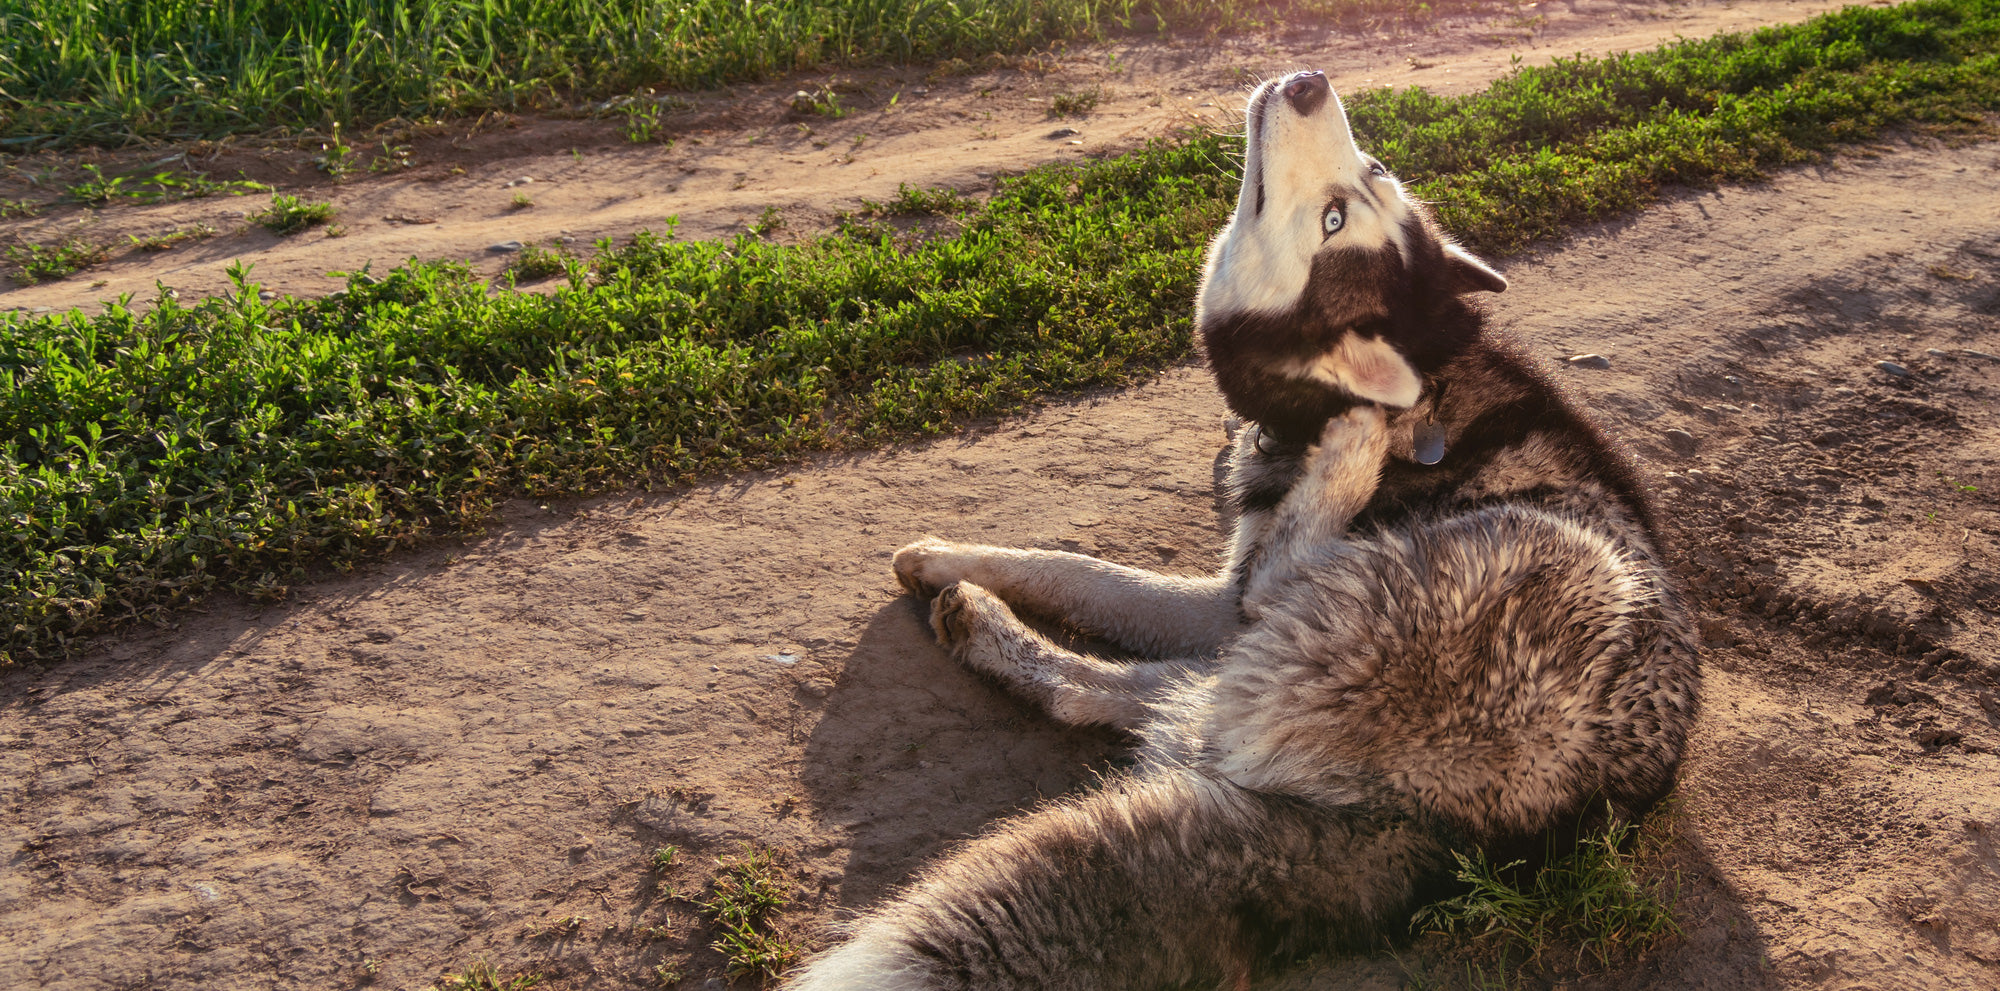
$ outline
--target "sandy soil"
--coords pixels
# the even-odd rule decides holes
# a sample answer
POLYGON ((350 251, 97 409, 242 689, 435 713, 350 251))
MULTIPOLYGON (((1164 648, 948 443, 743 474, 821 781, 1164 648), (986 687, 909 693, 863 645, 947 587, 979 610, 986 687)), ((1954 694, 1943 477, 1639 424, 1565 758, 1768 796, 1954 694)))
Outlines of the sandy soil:
MULTIPOLYGON (((244 219, 266 205, 265 198, 227 196, 152 206, 123 203, 99 210, 56 205, 37 218, 0 220, 0 243, 54 244, 70 237, 119 247, 109 264, 30 288, 0 278, 0 310, 91 306, 125 293, 149 300, 160 282, 191 296, 225 291, 227 266, 242 259, 269 291, 315 296, 340 286, 330 273, 389 268, 410 258, 467 260, 486 273, 497 273, 513 256, 488 249, 507 242, 592 244, 678 219, 684 236, 713 237, 739 233, 771 206, 781 211, 792 237, 825 228, 837 213, 894 197, 900 183, 985 192, 996 176, 1059 158, 1117 152, 1190 123, 1218 124, 1232 120, 1255 76, 1303 66, 1326 69, 1342 93, 1381 85, 1422 85, 1447 94, 1480 88, 1511 67, 1579 53, 1598 55, 1809 17, 1842 5, 1834 0, 1567 0, 1526 3, 1496 15, 1447 18, 1421 28, 1388 24, 1376 30, 1300 30, 1277 36, 1223 40, 1130 40, 953 71, 889 70, 816 75, 696 96, 661 118, 666 144, 632 145, 621 135, 622 121, 502 117, 353 143, 361 166, 383 155, 383 139, 410 149, 409 168, 334 183, 312 164, 320 144, 278 149, 240 142, 190 150, 184 162, 222 179, 240 174, 337 206, 339 238, 320 230, 281 239, 244 219), (148 237, 201 223, 221 232, 216 238, 157 253, 128 249, 128 237, 148 237), (838 120, 791 111, 793 94, 830 88, 850 113, 838 120), (1082 118, 1051 119, 1050 101, 1063 93, 1098 93, 1097 106, 1082 118), (526 194, 533 206, 515 208, 515 195, 526 194)), ((0 163, 0 199, 52 200, 78 175, 74 157, 34 156, 0 163)), ((105 156, 106 174, 182 164, 164 149, 105 156)))
MULTIPOLYGON (((573 506, 512 505, 487 538, 412 553, 266 608, 226 602, 57 668, 0 672, 0 971, 20 985, 71 989, 422 986, 443 968, 478 959, 547 975, 554 988, 633 987, 663 961, 709 987, 719 964, 689 897, 746 841, 780 849, 799 892, 786 926, 808 938, 995 817, 1084 784, 1117 757, 1114 735, 1058 731, 941 656, 887 570, 890 550, 920 534, 1092 552, 1124 562, 1193 572, 1214 566, 1225 525, 1213 489, 1225 415, 1204 372, 1193 368, 926 445, 573 506), (681 867, 654 879, 644 855, 663 842, 682 846, 681 867), (525 934, 565 915, 590 921, 565 939, 525 934)), ((1504 266, 1514 288, 1496 300, 1496 319, 1551 357, 1599 352, 1611 367, 1559 369, 1642 458, 1668 512, 1678 572, 1702 605, 1711 681, 1671 857, 1684 878, 1683 938, 1585 987, 1942 989, 2000 986, 2000 504, 2000 361, 2000 304, 2000 146, 1882 148, 1759 187, 1692 195, 1504 266)), ((1396 988, 1405 972, 1389 957, 1331 963, 1286 987, 1396 988)))

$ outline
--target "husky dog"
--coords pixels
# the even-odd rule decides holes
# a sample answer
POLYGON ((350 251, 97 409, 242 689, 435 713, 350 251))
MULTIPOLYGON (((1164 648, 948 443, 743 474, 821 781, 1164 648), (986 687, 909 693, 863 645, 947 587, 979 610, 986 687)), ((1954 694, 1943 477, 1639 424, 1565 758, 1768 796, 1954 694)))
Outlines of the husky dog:
POLYGON ((1628 463, 1532 363, 1489 333, 1468 294, 1505 289, 1505 279, 1449 240, 1382 164, 1359 150, 1324 75, 1310 71, 1260 85, 1248 102, 1246 170, 1233 219, 1211 245, 1195 314, 1208 359, 1229 405, 1249 422, 1235 440, 1228 487, 1239 514, 1225 567, 1215 577, 1167 577, 1075 554, 920 541, 895 554, 894 573, 911 593, 933 597, 931 624, 944 649, 1068 723, 1119 726, 1139 739, 1137 766, 1094 791, 1026 813, 967 844, 851 927, 847 941, 811 962, 789 984, 795 990, 1247 988, 1256 975, 1306 954, 1361 948, 1405 932, 1414 907, 1449 890, 1453 849, 1538 850, 1597 815, 1634 818, 1670 789, 1695 714, 1699 672, 1688 614, 1660 565, 1648 503, 1628 463), (1089 630, 1148 659, 1117 661, 1077 655, 1021 624, 1015 610, 1089 630))

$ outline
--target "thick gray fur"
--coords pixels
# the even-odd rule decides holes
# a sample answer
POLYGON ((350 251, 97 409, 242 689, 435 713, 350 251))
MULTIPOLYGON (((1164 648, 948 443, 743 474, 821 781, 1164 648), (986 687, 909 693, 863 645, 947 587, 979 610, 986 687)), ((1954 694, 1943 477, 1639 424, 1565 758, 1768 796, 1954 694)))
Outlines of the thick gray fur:
MULTIPOLYGON (((921 541, 897 552, 893 569, 908 591, 932 598, 931 625, 946 651, 1069 724, 1118 726, 1139 739, 1137 766, 1093 791, 1007 821, 930 868, 786 983, 795 991, 1236 987, 1305 954, 1365 947, 1406 931, 1412 909, 1447 885, 1453 848, 1537 849, 1601 811, 1632 819, 1670 789, 1696 710, 1699 670, 1688 614, 1663 569, 1628 467, 1584 417, 1476 321, 1441 361, 1416 360, 1387 332, 1341 344, 1305 371, 1338 388, 1372 381, 1408 400, 1398 360, 1424 385, 1413 406, 1348 395, 1304 446, 1261 445, 1255 425, 1237 436, 1229 476, 1239 514, 1224 568, 1204 578, 1161 575, 1069 553, 921 541), (1087 630, 1151 660, 1104 660, 1067 651, 1020 622, 1017 610, 1087 630), (1412 431, 1421 423, 1443 423, 1451 445, 1436 471, 1412 461, 1412 431), (1554 410, 1522 423, 1522 409, 1554 410), (1346 353, 1369 368, 1338 366, 1346 353)), ((1398 186, 1367 195, 1393 203, 1373 246, 1392 260, 1470 257, 1402 241, 1442 236, 1398 186)), ((1300 119, 1341 109, 1294 96, 1300 76, 1262 86, 1250 105, 1272 120, 1279 85, 1300 119)), ((1252 159, 1261 183, 1282 178, 1275 138, 1252 123, 1252 159)), ((1270 304, 1271 287, 1222 293, 1213 266, 1203 296, 1270 304)), ((1213 252, 1256 220, 1246 200, 1213 252)))

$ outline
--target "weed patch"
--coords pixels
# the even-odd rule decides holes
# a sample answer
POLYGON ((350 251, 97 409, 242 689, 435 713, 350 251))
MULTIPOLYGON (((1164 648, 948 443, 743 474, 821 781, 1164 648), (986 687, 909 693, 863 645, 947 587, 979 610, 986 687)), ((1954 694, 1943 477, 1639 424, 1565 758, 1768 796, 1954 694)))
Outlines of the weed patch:
POLYGON ((1049 117, 1058 117, 1081 116, 1086 114, 1100 102, 1102 96, 1101 90, 1094 89, 1087 91, 1059 93, 1051 99, 1049 117))
POLYGON ((792 112, 799 114, 824 117, 830 119, 839 119, 848 115, 849 109, 841 101, 838 93, 826 86, 812 91, 799 91, 794 94, 791 103, 792 112))
POLYGON ((863 200, 863 213, 879 216, 927 216, 955 214, 971 209, 975 204, 958 191, 947 188, 923 189, 900 183, 896 198, 885 203, 863 200))
POLYGON ((81 166, 83 178, 65 187, 65 197, 79 204, 101 207, 121 199, 147 203, 200 198, 219 193, 239 195, 251 192, 267 191, 269 187, 254 182, 212 180, 203 175, 161 171, 148 176, 135 175, 108 177, 94 163, 81 166))
MULTIPOLYGON (((83 633, 171 608, 220 585, 275 596, 317 562, 345 563, 433 534, 475 528, 500 497, 576 495, 770 463, 799 453, 951 431, 967 417, 1007 412, 1043 394, 1125 382, 1187 357, 1201 250, 1230 209, 1241 142, 1227 135, 1191 134, 1118 158, 1051 165, 1005 181, 992 198, 927 234, 850 221, 838 233, 782 245, 755 236, 693 244, 652 232, 601 249, 565 284, 537 294, 497 291, 457 263, 417 263, 355 278, 334 298, 262 302, 244 269, 230 295, 187 305, 167 296, 143 310, 118 303, 97 316, 0 314, 0 602, 12 620, 0 633, 7 658, 58 657, 83 633)), ((1799 25, 1520 72, 1468 97, 1372 91, 1350 101, 1362 145, 1381 154, 1471 247, 1494 252, 1642 205, 1667 186, 1739 179, 1902 124, 1960 128, 2000 105, 2000 0, 1935 0, 1892 8, 1853 8, 1799 25)), ((945 194, 903 193, 887 212, 942 206, 945 194)))
POLYGON ((518 974, 512 977, 502 977, 501 972, 485 961, 478 961, 455 973, 447 972, 432 985, 433 991, 531 991, 541 984, 541 975, 532 973, 518 974))
POLYGON ((566 247, 559 244, 553 248, 530 244, 524 246, 508 270, 517 281, 533 282, 567 274, 576 258, 566 247))
POLYGON ((322 202, 314 203, 305 201, 300 197, 283 194, 274 194, 269 209, 250 217, 254 221, 279 236, 288 236, 315 226, 328 223, 335 216, 335 208, 329 203, 322 202))
POLYGON ((212 225, 197 223, 161 234, 145 236, 128 235, 128 240, 135 249, 146 251, 157 252, 169 250, 181 244, 202 240, 216 236, 218 232, 212 225))
POLYGON ((789 902, 789 882, 777 867, 772 851, 751 848, 735 863, 727 863, 712 885, 710 900, 701 906, 703 914, 716 925, 718 936, 713 948, 726 957, 726 974, 732 979, 748 976, 764 981, 776 979, 797 957, 799 949, 771 929, 772 918, 789 902))
POLYGON ((106 247, 72 239, 56 245, 32 244, 9 246, 6 252, 8 261, 16 266, 15 279, 25 285, 60 279, 103 262, 109 257, 106 247))

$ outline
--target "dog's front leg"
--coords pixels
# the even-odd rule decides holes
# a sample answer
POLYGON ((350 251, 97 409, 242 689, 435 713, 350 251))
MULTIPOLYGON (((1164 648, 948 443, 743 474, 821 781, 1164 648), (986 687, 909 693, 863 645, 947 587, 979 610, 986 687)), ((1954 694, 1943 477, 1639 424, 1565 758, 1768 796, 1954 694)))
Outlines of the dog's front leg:
POLYGON ((1316 444, 1307 450, 1296 482, 1275 507, 1265 528, 1261 559, 1266 567, 1293 568, 1315 549, 1343 536, 1355 516, 1368 505, 1379 485, 1390 442, 1385 413, 1379 406, 1365 405, 1328 420, 1316 444))
POLYGON ((893 568, 900 583, 912 593, 927 598, 961 581, 972 582, 1023 612, 1054 619, 1107 639, 1133 651, 1152 657, 1193 657, 1212 653, 1241 630, 1233 592, 1222 576, 1188 577, 1158 574, 1074 553, 952 543, 928 537, 903 548, 894 555, 893 568))

